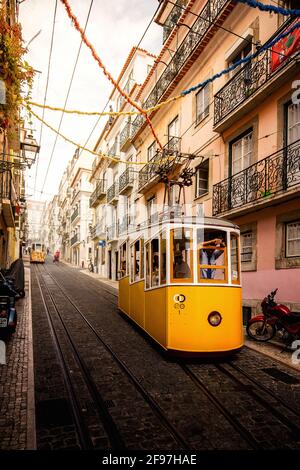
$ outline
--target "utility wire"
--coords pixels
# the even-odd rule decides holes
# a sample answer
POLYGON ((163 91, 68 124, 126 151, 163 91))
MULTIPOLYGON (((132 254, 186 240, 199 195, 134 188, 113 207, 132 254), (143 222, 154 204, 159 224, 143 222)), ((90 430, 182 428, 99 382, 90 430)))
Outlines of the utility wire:
MULTIPOLYGON (((49 56, 48 65, 46 84, 45 92, 44 97, 44 106, 46 103, 47 96, 48 90, 49 78, 50 74, 51 62, 53 46, 55 30, 55 23, 57 11, 57 8, 58 0, 56 0, 55 5, 53 19, 52 29, 51 40, 49 56)), ((39 155, 38 153, 37 158, 35 171, 34 188, 34 195, 36 191, 37 176, 38 172, 39 160, 39 155)), ((43 121, 41 124, 40 132, 39 147, 41 147, 42 137, 43 125, 43 121)), ((42 118, 44 121, 45 109, 45 108, 43 108, 42 118)))
MULTIPOLYGON (((69 85, 62 113, 59 124, 58 131, 59 132, 61 127, 64 116, 64 111, 66 108, 70 93, 75 73, 78 63, 81 50, 83 42, 82 38, 80 44, 78 51, 74 66, 69 85)), ((41 194, 43 194, 44 189, 47 178, 54 154, 58 138, 58 134, 57 133, 54 143, 51 154, 44 180, 41 191, 41 194)), ((90 15, 94 0, 91 0, 87 17, 86 22, 84 28, 84 32, 85 32, 89 21, 90 15)))
MULTIPOLYGON (((138 48, 142 42, 152 23, 161 5, 159 1, 159 4, 154 13, 143 34, 138 43, 135 47, 138 48)), ((87 145, 94 132, 98 125, 101 118, 101 116, 100 115, 93 127, 83 147, 87 147, 87 145)), ((108 99, 103 109, 102 113, 104 112, 110 101, 110 99, 108 99)), ((83 150, 80 150, 79 155, 81 155, 82 151, 83 150)), ((115 92, 115 88, 114 86, 114 90, 115 92)))

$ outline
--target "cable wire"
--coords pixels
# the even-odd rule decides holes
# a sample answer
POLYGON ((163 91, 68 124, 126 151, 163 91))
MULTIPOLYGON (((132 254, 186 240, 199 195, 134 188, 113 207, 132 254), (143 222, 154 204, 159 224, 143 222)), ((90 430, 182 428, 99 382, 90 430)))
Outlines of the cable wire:
MULTIPOLYGON (((49 55, 48 66, 46 84, 44 99, 43 103, 46 104, 47 95, 48 91, 48 87, 50 74, 51 62, 55 30, 55 23, 57 11, 57 8, 58 0, 56 0, 55 5, 54 11, 52 28, 51 41, 49 55)), ((34 188, 34 193, 35 195, 36 187, 38 170, 39 162, 39 155, 38 153, 37 158, 35 171, 34 188)), ((43 122, 41 122, 40 132, 39 147, 41 147, 42 137, 43 126, 43 122)), ((46 109, 43 109, 42 118, 44 121, 45 110, 46 109)))
MULTIPOLYGON (((58 131, 59 132, 61 127, 64 116, 64 113, 66 108, 70 93, 75 73, 77 67, 80 54, 83 42, 82 38, 81 40, 78 51, 73 70, 70 81, 62 113, 59 124, 58 131)), ((42 194, 44 189, 47 178, 52 161, 54 154, 59 134, 57 132, 55 139, 50 158, 42 187, 41 194, 42 194)), ((91 0, 89 8, 87 17, 84 28, 84 32, 85 32, 89 21, 90 15, 94 0, 91 0)))

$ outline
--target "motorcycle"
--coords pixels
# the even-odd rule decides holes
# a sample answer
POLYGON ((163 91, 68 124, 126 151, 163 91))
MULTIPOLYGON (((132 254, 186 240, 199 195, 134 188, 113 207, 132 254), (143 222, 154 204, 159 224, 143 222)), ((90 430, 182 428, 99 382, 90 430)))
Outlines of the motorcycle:
POLYGON ((264 298, 261 304, 262 310, 262 314, 254 317, 249 320, 246 329, 248 336, 254 340, 263 342, 271 339, 275 336, 276 332, 282 340, 288 343, 300 338, 300 312, 291 312, 289 308, 285 305, 276 303, 274 299, 278 290, 277 288, 264 298))
POLYGON ((59 262, 59 255, 57 254, 55 254, 53 260, 53 262, 59 262))
POLYGON ((20 295, 15 291, 12 285, 12 281, 6 279, 0 271, 0 336, 10 335, 15 332, 16 327, 17 323, 17 315, 15 305, 16 298, 20 295))

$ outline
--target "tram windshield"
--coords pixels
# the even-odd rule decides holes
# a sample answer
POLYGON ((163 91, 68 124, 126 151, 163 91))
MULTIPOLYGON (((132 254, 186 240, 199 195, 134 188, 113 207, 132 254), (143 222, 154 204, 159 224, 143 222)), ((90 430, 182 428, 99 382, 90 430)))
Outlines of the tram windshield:
POLYGON ((32 246, 32 250, 37 251, 44 251, 44 245, 40 243, 33 243, 32 246))
POLYGON ((171 276, 172 282, 193 282, 192 265, 192 228, 181 227, 171 230, 171 253, 172 257, 171 268, 171 276))
POLYGON ((218 282, 222 281, 227 282, 228 278, 227 267, 227 236, 226 232, 219 229, 206 228, 197 229, 197 239, 198 277, 198 282, 218 282))

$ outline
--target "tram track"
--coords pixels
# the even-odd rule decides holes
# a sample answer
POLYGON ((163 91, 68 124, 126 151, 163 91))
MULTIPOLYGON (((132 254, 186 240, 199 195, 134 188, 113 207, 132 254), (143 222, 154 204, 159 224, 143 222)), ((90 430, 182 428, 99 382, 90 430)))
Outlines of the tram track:
MULTIPOLYGON (((59 284, 53 275, 48 271, 43 264, 43 268, 46 274, 51 277, 52 280, 60 291, 77 312, 88 327, 93 333, 97 339, 102 345, 108 351, 119 367, 126 375, 134 386, 138 391, 146 402, 149 405, 153 412, 167 431, 171 434, 181 449, 190 450, 190 446, 185 438, 170 421, 166 414, 157 402, 147 391, 140 382, 139 380, 127 366, 124 362, 113 350, 93 326, 81 310, 77 306, 65 290, 59 284)), ((74 353, 78 355, 78 350, 76 353, 76 346, 73 341, 72 348, 74 353)), ((49 289, 47 289, 52 299, 54 305, 56 304, 49 289)), ((84 364, 82 357, 80 363, 84 364)), ((87 372, 86 367, 84 367, 85 373, 87 372)), ((65 324, 63 329, 67 330, 65 324)), ((62 323, 64 322, 60 316, 62 323)), ((123 448, 117 446, 118 449, 123 448)), ((115 428, 115 423, 112 424, 115 428)), ((57 310, 56 305, 55 308, 57 310)))
MULTIPOLYGON (((113 448, 118 449, 124 448, 124 444, 114 422, 109 414, 104 402, 97 389, 97 387, 90 374, 88 368, 79 352, 65 323, 57 307, 53 297, 45 282, 42 286, 38 276, 36 276, 37 282, 42 300, 49 325, 54 345, 56 350, 70 400, 71 407, 75 425, 81 448, 84 449, 93 449, 94 446, 90 437, 84 414, 82 412, 80 405, 73 383, 73 374, 70 373, 70 369, 65 359, 55 326, 46 301, 42 287, 47 291, 49 297, 59 319, 72 350, 73 355, 78 365, 85 383, 95 405, 95 408, 106 430, 109 439, 113 448)), ((36 265, 36 272, 41 273, 36 265)))

